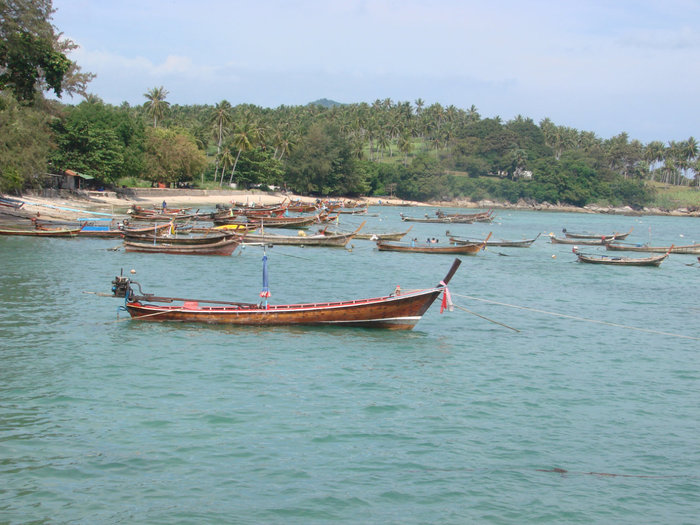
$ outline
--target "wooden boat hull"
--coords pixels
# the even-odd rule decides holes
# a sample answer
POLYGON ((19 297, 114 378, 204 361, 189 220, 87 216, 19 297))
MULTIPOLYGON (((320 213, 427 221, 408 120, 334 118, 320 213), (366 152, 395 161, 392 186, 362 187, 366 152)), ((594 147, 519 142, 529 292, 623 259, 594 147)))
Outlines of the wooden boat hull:
POLYGON ((558 238, 550 235, 550 242, 553 244, 580 245, 597 246, 601 246, 605 245, 607 241, 603 240, 602 238, 597 240, 589 239, 558 238))
MULTIPOLYGON (((527 248, 531 246, 536 241, 539 235, 532 239, 517 241, 500 240, 498 241, 490 241, 486 242, 487 247, 504 247, 527 248)), ((456 244, 477 244, 483 242, 478 240, 470 240, 449 236, 450 241, 456 244)))
POLYGON ((257 227, 274 228, 304 228, 321 221, 318 216, 313 216, 309 217, 273 217, 261 219, 257 218, 252 218, 244 222, 237 218, 221 219, 215 219, 214 222, 217 225, 228 225, 233 224, 245 226, 249 224, 257 227))
POLYGON ((76 237, 79 233, 81 229, 55 229, 54 230, 48 229, 40 230, 42 229, 0 229, 0 235, 22 236, 45 237, 76 237))
POLYGON ((369 233, 359 234, 355 236, 356 239, 367 240, 397 241, 401 240, 409 231, 409 230, 404 232, 388 233, 369 233))
POLYGON ((141 243, 177 245, 191 246, 212 244, 222 241, 231 237, 234 233, 217 233, 213 234, 207 234, 188 236, 155 236, 152 234, 142 233, 140 234, 128 233, 124 235, 125 240, 130 242, 141 243))
POLYGON ((331 235, 288 236, 269 234, 247 234, 238 238, 244 243, 261 243, 275 245, 312 246, 344 247, 354 236, 354 234, 331 235))
POLYGON ((441 287, 407 294, 352 301, 290 305, 270 305, 267 309, 259 305, 247 306, 214 306, 208 307, 186 303, 180 306, 161 306, 138 302, 127 302, 126 307, 132 318, 154 321, 196 322, 214 324, 271 326, 280 325, 332 325, 389 329, 396 330, 409 330, 413 328, 443 290, 441 287))
POLYGON ((607 243, 606 248, 607 250, 616 251, 631 251, 636 252, 659 253, 685 254, 696 255, 700 254, 700 244, 687 245, 683 246, 677 246, 655 247, 643 245, 634 245, 607 243))
POLYGON ((239 239, 228 237, 227 238, 217 242, 209 244, 189 245, 182 245, 162 243, 144 242, 135 242, 124 240, 125 252, 156 253, 162 253, 184 255, 215 255, 226 256, 231 255, 239 244, 239 239))
POLYGON ((588 233, 583 233, 569 232, 565 229, 562 230, 566 238, 575 239, 604 240, 608 241, 619 240, 623 240, 633 231, 632 227, 627 233, 615 233, 607 235, 606 234, 588 233))
POLYGON ((449 254, 475 255, 485 247, 485 243, 469 245, 457 245, 441 246, 417 244, 413 246, 406 244, 390 243, 382 241, 377 241, 377 247, 379 251, 389 251, 413 253, 449 254))
POLYGON ((668 257, 667 253, 661 256, 642 258, 637 258, 606 256, 591 256, 580 253, 574 252, 577 256, 579 262, 594 264, 614 265, 625 266, 653 266, 657 267, 668 257))

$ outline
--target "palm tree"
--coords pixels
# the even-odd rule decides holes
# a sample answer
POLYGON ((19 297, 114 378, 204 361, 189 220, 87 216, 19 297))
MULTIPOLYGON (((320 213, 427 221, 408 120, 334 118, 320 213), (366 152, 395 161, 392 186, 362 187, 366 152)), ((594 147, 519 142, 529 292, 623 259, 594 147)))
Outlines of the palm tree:
MULTIPOLYGON (((226 130, 231 121, 231 105, 227 100, 223 100, 215 106, 211 118, 211 122, 214 128, 217 139, 217 153, 215 170, 214 181, 215 183, 218 177, 219 159, 221 152, 221 147, 224 135, 226 134, 226 130)), ((222 171, 222 179, 225 169, 225 167, 222 171)))
POLYGON ((148 113, 154 117, 154 127, 157 127, 158 119, 163 117, 165 110, 170 104, 164 100, 168 94, 168 91, 162 86, 152 89, 143 95, 149 100, 145 104, 148 113))
POLYGON ((244 151, 249 151, 253 149, 260 134, 259 128, 257 126, 253 121, 247 119, 236 129, 233 135, 232 145, 239 150, 238 151, 233 164, 229 180, 229 184, 231 184, 236 167, 241 154, 244 151))

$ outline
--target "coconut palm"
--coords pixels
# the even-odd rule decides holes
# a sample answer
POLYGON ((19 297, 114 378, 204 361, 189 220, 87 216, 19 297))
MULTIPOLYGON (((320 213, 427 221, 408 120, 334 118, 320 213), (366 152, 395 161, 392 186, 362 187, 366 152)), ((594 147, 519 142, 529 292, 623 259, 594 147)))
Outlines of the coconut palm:
POLYGON ((159 87, 153 88, 143 95, 149 100, 145 103, 147 111, 154 119, 154 127, 157 127, 158 120, 162 118, 169 103, 164 100, 168 94, 168 91, 162 86, 159 87))

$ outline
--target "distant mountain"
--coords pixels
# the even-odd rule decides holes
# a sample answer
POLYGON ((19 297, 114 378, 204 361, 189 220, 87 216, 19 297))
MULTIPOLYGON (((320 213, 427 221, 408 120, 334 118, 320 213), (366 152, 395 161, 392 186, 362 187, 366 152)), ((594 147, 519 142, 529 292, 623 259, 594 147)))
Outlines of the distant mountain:
POLYGON ((338 102, 324 98, 309 103, 308 106, 315 105, 321 106, 327 108, 338 106, 344 105, 338 102))

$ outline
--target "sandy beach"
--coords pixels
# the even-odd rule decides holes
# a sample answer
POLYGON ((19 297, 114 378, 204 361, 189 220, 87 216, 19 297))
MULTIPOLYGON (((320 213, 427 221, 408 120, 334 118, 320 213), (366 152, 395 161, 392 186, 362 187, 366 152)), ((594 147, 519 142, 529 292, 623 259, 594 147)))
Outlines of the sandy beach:
MULTIPOLYGON (((135 205, 143 207, 160 207, 164 200, 169 208, 188 208, 210 210, 219 205, 230 205, 235 203, 269 205, 292 201, 314 203, 317 198, 286 194, 249 191, 170 190, 144 189, 146 190, 129 190, 123 193, 90 191, 80 195, 62 192, 54 198, 29 194, 14 198, 26 202, 20 210, 2 209, 4 221, 11 220, 13 216, 22 217, 37 217, 49 220, 75 220, 92 216, 110 215, 123 216, 130 207, 135 205)), ((427 206, 423 203, 388 198, 365 197, 358 199, 341 199, 347 201, 376 205, 399 206, 427 206)))

